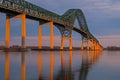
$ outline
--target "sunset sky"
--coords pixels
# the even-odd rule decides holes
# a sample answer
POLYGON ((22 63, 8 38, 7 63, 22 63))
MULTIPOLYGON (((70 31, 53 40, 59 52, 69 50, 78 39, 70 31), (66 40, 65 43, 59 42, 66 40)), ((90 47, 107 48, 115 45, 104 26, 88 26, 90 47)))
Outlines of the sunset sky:
MULTIPOLYGON (((75 8, 76 9, 82 9, 86 18, 88 27, 90 31, 100 42, 104 47, 111 46, 120 46, 120 0, 25 0, 28 1, 39 6, 48 10, 56 13, 61 15, 69 9, 75 8)), ((27 18, 27 42, 26 42, 29 46, 29 44, 34 45, 32 44, 37 45, 37 30, 38 22, 36 21, 28 20, 27 18)), ((20 25, 20 20, 18 19, 11 19, 11 44, 20 44, 20 29, 21 29, 20 25)), ((4 42, 5 18, 5 14, 1 13, 0 14, 0 45, 2 45, 4 44, 3 40, 4 42)), ((49 29, 48 25, 43 25, 43 38, 44 42, 43 45, 48 45, 49 43, 49 29)), ((81 44, 81 38, 79 33, 73 32, 73 46, 80 46, 81 44)), ((60 45, 60 33, 57 31, 59 31, 55 26, 54 30, 55 38, 55 43, 56 45, 60 45)), ((67 44, 68 46, 68 43, 64 43, 67 44)))

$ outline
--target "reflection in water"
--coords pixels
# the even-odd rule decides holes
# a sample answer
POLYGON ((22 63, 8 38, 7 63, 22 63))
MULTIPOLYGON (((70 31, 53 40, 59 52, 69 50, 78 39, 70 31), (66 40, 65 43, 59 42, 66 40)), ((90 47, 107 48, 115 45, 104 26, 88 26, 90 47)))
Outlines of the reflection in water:
POLYGON ((21 54, 21 80, 25 80, 25 74, 26 70, 25 63, 25 53, 23 51, 21 54))
MULTIPOLYGON (((39 50, 38 55, 38 80, 44 80, 42 76, 42 54, 39 50)), ((49 62, 49 66, 50 64, 49 69, 50 67, 49 76, 49 80, 53 80, 53 70, 54 58, 54 54, 51 50, 50 52, 50 56, 49 59, 50 57, 49 62)))
POLYGON ((72 51, 70 51, 69 56, 69 61, 68 59, 69 63, 68 61, 69 64, 64 64, 64 51, 60 51, 60 56, 61 64, 61 68, 58 75, 57 75, 55 80, 73 80, 72 71, 72 51), (66 71, 65 65, 69 65, 67 67, 67 69, 66 71))
MULTIPOLYGON (((48 57, 49 55, 49 62, 48 60, 49 64, 49 75, 47 75, 48 76, 48 80, 86 80, 87 78, 88 73, 90 70, 90 69, 92 66, 97 60, 100 55, 100 52, 98 51, 92 51, 86 52, 88 51, 82 51, 80 57, 81 55, 80 62, 81 60, 81 64, 79 68, 80 69, 75 70, 77 69, 73 69, 74 64, 73 66, 72 63, 73 65, 73 55, 74 55, 72 51, 69 51, 69 54, 64 53, 66 52, 64 51, 60 51, 60 55, 59 53, 60 58, 58 59, 60 62, 61 63, 59 68, 56 75, 55 73, 54 75, 54 64, 57 65, 59 65, 54 62, 54 60, 56 56, 54 51, 54 54, 51 50, 49 53, 49 54, 44 55, 44 53, 43 53, 40 51, 39 50, 36 60, 37 58, 38 64, 37 62, 38 66, 37 64, 34 68, 38 68, 38 80, 46 80, 46 78, 42 76, 47 76, 45 75, 42 75, 43 69, 46 68, 41 66, 44 64, 45 64, 43 60, 42 61, 43 55, 45 59, 47 55, 48 57), (80 74, 76 76, 75 73, 76 73, 80 74), (65 54, 66 55, 68 56, 66 58, 65 54)), ((25 52, 21 52, 21 61, 20 59, 21 63, 21 80, 26 80, 25 75, 26 77, 26 62, 25 64, 26 60, 25 62, 26 58, 25 60, 26 53, 25 52)), ((9 80, 9 73, 10 75, 9 70, 10 72, 9 68, 10 64, 9 58, 9 54, 7 51, 5 54, 5 80, 9 80)), ((31 55, 35 55, 33 54, 28 54, 31 55)), ((35 65, 34 63, 31 64, 35 65)), ((28 59, 31 60, 33 59, 28 59)), ((78 64, 80 63, 75 63, 78 64)), ((28 67, 30 67, 29 65, 28 67)))
POLYGON ((7 51, 5 54, 5 80, 9 80, 9 64, 10 66, 9 61, 10 63, 9 58, 9 53, 7 51))
POLYGON ((42 80, 42 54, 40 50, 38 53, 38 80, 42 80))
MULTIPOLYGON (((83 51, 81 54, 82 54, 81 57, 82 57, 82 61, 81 66, 79 70, 76 72, 79 72, 79 75, 77 79, 80 80, 86 80, 87 78, 88 73, 93 64, 94 63, 95 63, 98 58, 100 54, 98 51, 91 51, 87 52, 87 53, 83 51)), ((72 71, 72 56, 73 58, 72 54, 73 55, 71 50, 69 53, 69 64, 67 65, 69 65, 67 69, 68 69, 68 71, 66 70, 65 65, 66 65, 68 64, 64 64, 64 52, 62 51, 60 52, 61 62, 61 69, 58 75, 57 76, 56 80, 75 80, 75 79, 74 75, 75 71, 72 71)))
POLYGON ((81 67, 79 73, 79 80, 86 80, 87 78, 88 73, 94 62, 95 63, 96 62, 100 54, 99 51, 89 51, 86 53, 85 51, 85 54, 83 50, 82 52, 82 62, 81 67))
POLYGON ((54 55, 52 51, 50 51, 50 79, 48 80, 53 80, 53 66, 54 62, 53 64, 54 60, 54 55))
POLYGON ((65 75, 65 70, 64 66, 65 68, 64 63, 64 52, 62 51, 60 51, 60 58, 61 64, 61 68, 57 76, 56 75, 56 80, 65 80, 66 76, 65 75))
POLYGON ((69 67, 68 76, 68 80, 73 80, 72 71, 72 51, 70 51, 69 56, 69 67))

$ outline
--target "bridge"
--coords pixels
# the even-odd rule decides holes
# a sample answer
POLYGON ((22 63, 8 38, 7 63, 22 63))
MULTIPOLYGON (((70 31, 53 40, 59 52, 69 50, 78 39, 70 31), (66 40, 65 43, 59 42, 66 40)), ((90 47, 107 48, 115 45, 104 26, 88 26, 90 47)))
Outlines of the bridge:
POLYGON ((50 49, 53 49, 54 47, 54 35, 53 26, 55 25, 59 30, 61 34, 61 38, 60 49, 63 49, 64 47, 63 43, 65 39, 69 41, 69 49, 72 49, 72 39, 71 35, 73 30, 79 33, 81 33, 80 34, 82 38, 81 48, 83 51, 85 46, 87 49, 88 50, 98 50, 102 49, 102 47, 99 42, 90 32, 87 25, 84 14, 83 14, 82 10, 78 9, 70 9, 63 14, 64 15, 59 15, 57 14, 40 7, 33 4, 24 0, 0 0, 0 12, 5 13, 6 15, 5 38, 5 47, 8 48, 9 48, 10 38, 10 19, 13 18, 20 18, 21 20, 21 47, 24 48, 26 47, 25 43, 26 33, 26 18, 38 21, 39 22, 38 31, 38 48, 42 48, 42 25, 45 24, 49 24, 50 26, 50 49), (76 18, 79 24, 79 28, 75 27, 74 24, 76 18))

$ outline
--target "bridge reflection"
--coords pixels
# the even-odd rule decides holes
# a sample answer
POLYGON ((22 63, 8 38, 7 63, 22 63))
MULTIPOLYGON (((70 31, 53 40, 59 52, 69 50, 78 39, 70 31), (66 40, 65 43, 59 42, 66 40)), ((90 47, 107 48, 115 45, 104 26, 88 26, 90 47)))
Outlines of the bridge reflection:
POLYGON ((23 51, 21 54, 21 80, 25 80, 25 76, 26 72, 25 74, 26 70, 25 59, 25 53, 23 51))
MULTIPOLYGON (((34 67, 34 70, 36 67, 38 72, 35 74, 38 74, 38 77, 34 79, 43 80, 47 80, 45 79, 50 80, 87 80, 87 77, 93 64, 95 64, 98 59, 100 55, 100 52, 98 51, 84 51, 80 52, 80 61, 79 61, 76 63, 72 63, 75 61, 72 59, 76 58, 74 57, 75 53, 73 54, 72 50, 71 52, 70 50, 68 54, 65 53, 67 52, 61 51, 59 52, 61 53, 54 52, 50 51, 49 54, 47 54, 49 57, 48 62, 49 62, 48 66, 49 64, 49 71, 45 72, 49 74, 43 74, 45 67, 43 66, 44 62, 43 58, 45 53, 44 53, 40 51, 39 51, 37 55, 37 66, 34 67), (56 58, 54 57, 59 56, 59 59, 56 60, 60 60, 56 62, 58 63, 55 63, 56 58), (75 67, 76 66, 72 64, 79 64, 79 66, 75 67), (57 67, 54 65, 58 65, 57 67), (81 63, 77 63, 79 62, 81 62, 81 63), (56 67, 57 69, 57 70, 55 69, 56 67), (59 63, 60 61, 60 65, 59 63), (76 75, 77 74, 79 75, 76 75)), ((29 65, 27 68, 26 59, 28 57, 24 57, 26 56, 26 53, 25 52, 21 52, 20 65, 21 68, 20 69, 21 72, 18 73, 20 73, 19 77, 20 75, 21 80, 27 80, 29 76, 26 77, 27 74, 31 74, 32 73, 27 73, 26 71, 28 67, 30 67, 29 65)), ((11 59, 9 52, 6 52, 5 55, 5 69, 4 67, 5 75, 5 80, 10 80, 10 72, 12 72, 12 69, 10 67, 11 62, 10 61, 10 57, 11 59)), ((18 77, 17 79, 19 79, 18 77)))
POLYGON ((9 64, 10 66, 9 58, 9 54, 10 53, 6 52, 5 57, 5 80, 9 80, 9 64))

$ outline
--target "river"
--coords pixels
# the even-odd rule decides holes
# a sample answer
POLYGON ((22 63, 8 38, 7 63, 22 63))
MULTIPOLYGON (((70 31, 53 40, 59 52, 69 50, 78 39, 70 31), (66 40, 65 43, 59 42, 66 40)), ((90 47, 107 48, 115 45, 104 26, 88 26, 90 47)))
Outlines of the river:
POLYGON ((120 80, 120 51, 38 51, 20 52, 6 52, 0 51, 0 80, 120 80))

